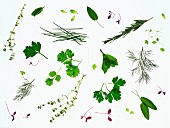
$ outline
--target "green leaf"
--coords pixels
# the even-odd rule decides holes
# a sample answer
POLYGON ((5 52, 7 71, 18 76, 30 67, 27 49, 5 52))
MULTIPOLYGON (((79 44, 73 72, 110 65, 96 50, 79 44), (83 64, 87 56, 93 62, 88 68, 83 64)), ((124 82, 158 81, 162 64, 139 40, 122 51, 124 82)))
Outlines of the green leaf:
POLYGON ((79 13, 75 10, 71 9, 70 12, 73 14, 77 14, 79 13))
POLYGON ((97 98, 96 99, 100 104, 104 99, 102 93, 102 91, 95 91, 93 97, 93 98, 97 98))
POLYGON ((113 84, 114 82, 115 84, 118 79, 118 75, 116 78, 115 76, 112 80, 113 84))
POLYGON ((80 72, 79 68, 78 67, 78 66, 71 65, 67 65, 66 68, 67 68, 66 73, 67 75, 74 78, 77 77, 80 72))
POLYGON ((148 40, 145 40, 145 44, 149 44, 148 40))
POLYGON ((98 17, 95 11, 89 7, 87 5, 87 11, 90 18, 95 21, 98 20, 98 17))
POLYGON ((162 13, 162 18, 165 19, 166 19, 166 17, 164 13, 162 13))
POLYGON ((20 71, 21 75, 24 75, 26 73, 24 71, 20 71))
POLYGON ((71 19, 71 21, 74 21, 75 19, 75 14, 71 19))
POLYGON ((156 41, 152 41, 153 45, 154 44, 158 43, 156 41))
POLYGON ((53 79, 47 78, 45 82, 47 83, 45 84, 51 86, 53 83, 53 79))
POLYGON ((71 58, 75 55, 74 54, 69 48, 68 50, 67 48, 66 53, 69 58, 71 58))
POLYGON ((159 41, 159 38, 156 38, 156 41, 159 41))
POLYGON ((54 77, 56 74, 56 72, 55 71, 51 71, 49 74, 50 77, 54 77))
POLYGON ((59 10, 63 13, 68 13, 64 10, 59 10))
POLYGON ((144 116, 148 121, 149 119, 149 110, 147 106, 145 104, 141 103, 140 106, 142 112, 144 116))
POLYGON ((35 9, 31 14, 31 15, 35 17, 35 16, 40 14, 43 10, 45 6, 44 7, 40 7, 35 9))
POLYGON ((164 48, 160 48, 160 51, 163 52, 166 50, 164 48))
POLYGON ((103 58, 102 69, 105 75, 106 71, 107 72, 110 67, 114 67, 118 65, 117 59, 114 57, 108 54, 103 54, 103 58))
POLYGON ((157 110, 157 108, 153 103, 152 101, 147 98, 143 97, 140 98, 140 99, 142 102, 144 104, 148 107, 154 110, 157 110))
POLYGON ((64 61, 68 59, 66 53, 63 51, 62 51, 57 55, 57 59, 58 61, 63 63, 64 61))
POLYGON ((108 101, 109 101, 111 104, 113 99, 117 101, 121 99, 121 93, 117 88, 116 90, 115 88, 111 90, 107 96, 108 101))
POLYGON ((134 114, 133 110, 132 112, 131 110, 130 114, 134 114))
POLYGON ((60 75, 56 75, 55 81, 56 80, 58 83, 61 79, 61 76, 60 75))
POLYGON ((41 49, 41 45, 38 41, 37 43, 32 41, 32 46, 26 46, 25 50, 23 51, 26 57, 26 59, 30 57, 34 57, 38 52, 39 54, 41 49))
POLYGON ((129 112, 129 108, 126 108, 126 111, 129 112))
POLYGON ((97 65, 95 64, 92 65, 93 70, 95 70, 97 67, 97 65))
POLYGON ((125 86, 123 85, 127 82, 121 78, 119 80, 118 77, 119 76, 115 77, 112 79, 113 84, 121 86, 125 86))
POLYGON ((65 64, 72 65, 72 61, 71 60, 67 60, 63 63, 65 64))

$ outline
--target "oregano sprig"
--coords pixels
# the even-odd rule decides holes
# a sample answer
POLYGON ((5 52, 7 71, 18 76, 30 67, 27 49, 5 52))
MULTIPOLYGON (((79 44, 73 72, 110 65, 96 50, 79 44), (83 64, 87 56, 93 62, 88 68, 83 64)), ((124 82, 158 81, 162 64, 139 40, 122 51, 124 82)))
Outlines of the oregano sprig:
POLYGON ((51 119, 50 122, 52 123, 55 119, 56 118, 62 116, 60 115, 64 116, 70 108, 74 106, 75 104, 75 102, 77 98, 80 87, 82 83, 82 81, 86 75, 83 75, 81 79, 77 82, 77 86, 66 95, 62 95, 61 97, 54 101, 50 101, 46 103, 48 104, 43 104, 38 106, 38 109, 40 109, 47 105, 51 105, 51 106, 59 104, 58 105, 58 106, 55 107, 51 110, 55 113, 54 115, 51 119))

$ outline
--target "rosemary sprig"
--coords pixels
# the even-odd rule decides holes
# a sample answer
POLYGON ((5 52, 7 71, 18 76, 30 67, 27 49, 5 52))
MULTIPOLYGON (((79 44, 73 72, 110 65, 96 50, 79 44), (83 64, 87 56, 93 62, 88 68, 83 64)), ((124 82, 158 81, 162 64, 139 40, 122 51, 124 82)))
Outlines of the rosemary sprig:
POLYGON ((51 118, 50 122, 52 123, 55 119, 56 117, 60 117, 61 115, 64 116, 65 114, 65 112, 66 114, 68 110, 75 105, 75 101, 77 98, 78 92, 80 87, 82 83, 82 81, 86 75, 83 75, 81 79, 77 82, 77 86, 66 95, 61 95, 63 96, 59 98, 55 101, 50 101, 46 103, 48 104, 43 104, 38 106, 38 109, 40 109, 45 106, 48 105, 56 105, 57 103, 59 104, 58 107, 53 108, 52 111, 57 113, 54 115, 55 116, 51 118), (74 97, 70 98, 71 96, 70 97, 71 93, 73 96, 74 97))
POLYGON ((31 90, 34 85, 32 85, 32 84, 35 79, 34 79, 30 82, 25 78, 24 77, 24 81, 22 86, 19 86, 17 93, 17 94, 13 100, 21 101, 21 100, 30 94, 31 90))
POLYGON ((133 31, 135 31, 140 27, 146 22, 152 19, 153 17, 147 20, 133 20, 136 22, 132 24, 131 25, 130 27, 126 27, 125 30, 120 32, 120 34, 113 37, 106 39, 108 40, 102 41, 105 43, 103 44, 110 43, 111 43, 115 40, 121 37, 123 38, 128 34, 133 31))
POLYGON ((126 57, 130 58, 128 59, 132 61, 132 64, 136 62, 137 63, 137 67, 136 67, 130 71, 132 71, 132 77, 135 74, 139 74, 140 76, 138 80, 136 81, 139 83, 143 83, 145 80, 146 84, 150 81, 150 77, 148 73, 149 72, 150 72, 154 69, 158 67, 158 65, 154 64, 152 59, 151 61, 148 57, 148 56, 152 55, 152 51, 151 50, 147 51, 143 50, 143 46, 142 49, 139 53, 139 57, 137 58, 133 52, 128 50, 128 52, 129 56, 126 57))
POLYGON ((15 41, 14 37, 15 33, 16 26, 17 27, 20 23, 20 21, 23 17, 23 11, 25 8, 26 4, 24 4, 18 17, 14 27, 10 32, 10 35, 6 42, 4 46, 3 51, 6 51, 7 47, 9 47, 9 50, 12 52, 9 60, 13 60, 14 58, 15 53, 14 53, 13 49, 16 44, 15 41))
POLYGON ((87 36, 87 34, 83 34, 72 31, 69 30, 79 30, 84 28, 63 28, 58 25, 55 23, 54 24, 59 28, 55 28, 55 30, 61 31, 59 32, 52 32, 45 29, 41 27, 40 28, 46 32, 48 33, 43 33, 41 34, 57 38, 58 39, 52 42, 62 41, 69 40, 74 41, 80 45, 81 45, 80 42, 86 42, 85 39, 87 36))

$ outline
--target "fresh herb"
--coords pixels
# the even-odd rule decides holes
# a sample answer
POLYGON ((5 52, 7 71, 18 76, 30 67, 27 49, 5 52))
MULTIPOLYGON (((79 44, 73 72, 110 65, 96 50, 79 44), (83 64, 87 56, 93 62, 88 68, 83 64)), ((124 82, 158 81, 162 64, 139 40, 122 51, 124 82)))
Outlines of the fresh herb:
POLYGON ((12 52, 9 60, 13 60, 15 55, 14 50, 15 49, 13 49, 16 44, 15 42, 14 35, 16 34, 15 31, 16 27, 19 25, 21 20, 22 20, 23 16, 23 11, 25 8, 26 4, 24 4, 18 17, 14 27, 10 32, 10 35, 6 42, 4 46, 3 51, 6 51, 7 47, 9 47, 9 50, 12 52))
POLYGON ((108 116, 108 120, 111 121, 112 121, 112 118, 110 117, 111 115, 111 109, 109 109, 107 113, 96 112, 94 113, 103 114, 107 114, 108 116))
POLYGON ((75 14, 71 19, 71 21, 74 21, 75 19, 75 14))
POLYGON ((12 118, 12 121, 14 121, 15 117, 14 117, 16 114, 16 110, 12 115, 10 112, 7 104, 5 100, 5 103, 9 114, 10 114, 12 118))
POLYGON ((54 80, 58 82, 60 82, 61 78, 62 77, 58 74, 61 69, 62 68, 60 68, 57 73, 55 71, 51 71, 49 74, 49 76, 46 80, 45 82, 47 86, 48 85, 51 86, 52 85, 54 80))
POLYGON ((141 102, 140 107, 143 114, 146 119, 149 120, 150 115, 149 114, 149 108, 154 109, 152 110, 157 110, 157 108, 152 101, 147 98, 143 97, 140 97, 137 91, 135 92, 137 93, 131 92, 133 93, 137 96, 138 96, 141 102))
POLYGON ((166 92, 162 90, 158 85, 157 87, 161 90, 157 93, 159 94, 163 93, 165 96, 166 92))
POLYGON ((97 21, 98 24, 103 28, 104 28, 98 21, 98 16, 94 10, 87 6, 87 12, 89 16, 92 20, 97 21))
POLYGON ((160 48, 160 51, 163 52, 166 50, 164 48, 160 48))
POLYGON ((82 45, 79 43, 84 42, 86 42, 85 39, 87 36, 87 34, 83 34, 72 31, 69 30, 79 30, 83 28, 63 28, 58 25, 54 23, 58 28, 54 28, 56 29, 60 31, 61 32, 52 32, 40 27, 40 28, 46 32, 48 33, 41 33, 44 35, 50 36, 58 39, 52 42, 63 41, 67 40, 74 41, 80 45, 82 45))
POLYGON ((58 107, 53 108, 52 111, 55 112, 54 118, 53 116, 50 121, 52 123, 55 119, 56 117, 60 117, 62 114, 64 117, 65 113, 67 113, 68 110, 75 105, 75 101, 76 101, 79 90, 82 83, 82 81, 86 75, 83 75, 81 79, 81 80, 78 81, 77 86, 66 95, 62 95, 62 97, 57 99, 56 101, 50 101, 46 103, 48 104, 43 104, 39 106, 38 105, 38 109, 40 109, 45 106, 48 105, 56 105, 57 103, 59 104, 58 107), (73 96, 70 100, 70 95, 73 94, 73 96))
POLYGON ((63 13, 68 13, 64 10, 59 10, 63 13))
POLYGON ((91 119, 93 118, 90 116, 86 117, 86 114, 95 106, 92 107, 86 111, 84 115, 81 116, 81 119, 85 118, 86 119, 85 122, 86 122, 91 119))
POLYGON ((105 54, 100 48, 101 54, 102 52, 103 58, 102 69, 104 73, 105 74, 108 70, 110 67, 114 67, 118 65, 118 62, 116 58, 111 55, 107 54, 105 54))
POLYGON ((21 101, 21 100, 30 94, 31 90, 34 85, 32 85, 32 84, 35 79, 33 79, 30 83, 25 77, 24 80, 23 85, 19 86, 17 93, 17 94, 13 100, 21 101))
POLYGON ((151 54, 152 56, 152 52, 151 50, 147 51, 145 51, 142 47, 142 49, 139 53, 139 57, 137 58, 133 52, 128 50, 129 57, 128 55, 129 60, 131 60, 132 62, 132 64, 137 63, 137 65, 134 69, 130 70, 132 71, 132 77, 134 74, 138 74, 140 75, 138 80, 136 81, 139 83, 143 83, 145 80, 146 84, 150 81, 150 77, 148 73, 149 72, 150 72, 154 69, 158 67, 157 65, 153 63, 153 60, 151 60, 148 58, 151 54))
POLYGON ((108 102, 112 103, 113 99, 117 101, 121 99, 121 93, 120 88, 122 85, 123 87, 126 82, 126 81, 121 78, 118 79, 118 77, 114 77, 112 80, 112 83, 108 83, 110 84, 114 84, 113 88, 110 90, 108 88, 106 83, 103 83, 103 84, 100 90, 99 91, 95 91, 93 97, 94 98, 100 103, 105 100, 108 100, 108 102), (104 90, 103 92, 103 87, 105 84, 106 89, 108 92, 107 94, 104 90))
POLYGON ((40 52, 41 48, 41 45, 38 41, 37 43, 32 41, 32 46, 26 46, 25 50, 23 51, 26 57, 27 60, 29 57, 33 57, 37 54, 39 54, 43 56, 47 59, 49 59, 47 57, 40 52))
POLYGON ((131 112, 129 108, 126 108, 126 112, 128 112, 130 114, 134 114, 134 112, 132 110, 131 112))
POLYGON ((36 64, 34 64, 31 62, 30 61, 29 65, 36 66, 37 66, 38 63, 39 63, 39 59, 38 61, 36 64))
POLYGON ((92 65, 93 70, 95 70, 97 67, 97 65, 95 64, 92 65))
MULTIPOLYGON (((71 21, 74 21, 75 19, 75 15, 79 13, 75 10, 73 9, 71 9, 70 12, 71 14, 75 14, 71 17, 71 21)), ((68 13, 64 10, 59 10, 63 13, 68 13)))
POLYGON ((113 37, 106 39, 108 40, 102 41, 105 43, 103 44, 110 43, 111 43, 115 40, 120 38, 121 36, 123 38, 128 34, 133 31, 135 31, 139 28, 145 23, 153 18, 153 17, 147 20, 133 20, 136 22, 132 24, 131 25, 130 27, 126 27, 125 30, 120 32, 120 34, 113 37))
POLYGON ((35 17, 36 16, 40 14, 43 10, 45 6, 44 7, 40 7, 35 9, 31 14, 31 15, 35 17))
POLYGON ((164 13, 162 13, 162 18, 165 19, 166 19, 166 17, 164 13))
POLYGON ((69 11, 73 14, 78 14, 78 12, 76 10, 72 9, 69 11))
POLYGON ((21 75, 24 75, 26 73, 24 71, 20 71, 21 75))
POLYGON ((74 53, 69 49, 68 48, 65 52, 63 51, 60 52, 57 56, 57 61, 58 61, 64 64, 64 66, 65 64, 67 69, 66 70, 66 74, 69 76, 74 78, 78 76, 80 72, 79 68, 78 67, 81 62, 82 61, 75 60, 73 59, 74 53), (77 65, 73 65, 73 60, 75 62, 79 62, 79 64, 77 65))

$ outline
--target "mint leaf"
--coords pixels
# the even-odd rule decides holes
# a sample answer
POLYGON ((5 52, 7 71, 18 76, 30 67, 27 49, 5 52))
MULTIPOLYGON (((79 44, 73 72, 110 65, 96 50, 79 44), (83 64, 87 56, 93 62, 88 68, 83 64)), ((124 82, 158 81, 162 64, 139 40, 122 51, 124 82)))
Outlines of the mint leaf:
POLYGON ((56 80, 58 83, 61 79, 61 76, 60 75, 56 75, 55 81, 56 80))
POLYGON ((104 99, 102 93, 102 91, 95 91, 93 97, 93 98, 97 98, 96 99, 100 104, 104 99))
POLYGON ((55 71, 51 71, 49 74, 50 77, 54 77, 56 74, 56 72, 55 71))
POLYGON ((66 68, 67 68, 66 73, 67 75, 74 78, 75 77, 77 77, 80 72, 79 68, 78 67, 78 66, 71 65, 67 65, 66 68))
POLYGON ((62 51, 57 55, 57 59, 58 61, 63 63, 64 61, 68 59, 66 53, 63 51, 62 51))
POLYGON ((45 84, 51 86, 53 83, 53 79, 47 78, 45 82, 47 83, 45 84))

